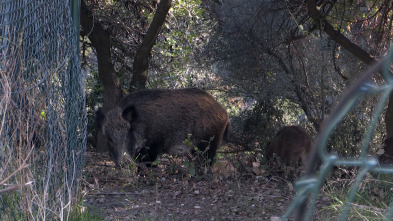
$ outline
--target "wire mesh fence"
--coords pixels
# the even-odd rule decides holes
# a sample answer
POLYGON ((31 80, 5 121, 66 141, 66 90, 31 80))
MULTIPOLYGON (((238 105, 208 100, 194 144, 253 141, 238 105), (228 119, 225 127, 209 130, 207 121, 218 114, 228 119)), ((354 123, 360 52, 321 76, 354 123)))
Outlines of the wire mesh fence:
MULTIPOLYGON (((310 158, 310 162, 306 169, 305 174, 296 184, 297 196, 291 203, 286 212, 281 218, 281 220, 287 220, 294 214, 295 220, 299 220, 303 221, 312 220, 316 212, 316 207, 322 187, 335 166, 352 167, 359 167, 358 172, 348 191, 344 197, 345 201, 342 205, 338 215, 330 218, 326 217, 327 220, 352 220, 349 216, 351 209, 356 206, 354 202, 361 184, 366 178, 369 173, 378 174, 393 174, 393 167, 387 165, 379 164, 378 159, 368 155, 370 146, 370 141, 373 136, 380 117, 392 93, 393 87, 393 76, 389 69, 393 56, 392 48, 389 54, 379 63, 376 64, 371 68, 356 82, 353 85, 343 96, 335 108, 323 122, 320 132, 317 137, 310 158), (359 156, 351 159, 345 159, 327 151, 327 144, 328 140, 337 125, 352 109, 356 108, 359 101, 367 96, 376 94, 379 98, 374 113, 363 139, 359 156), (385 83, 381 85, 377 84, 372 80, 381 72, 385 83), (321 159, 322 163, 318 170, 316 170, 318 159, 321 159)), ((386 205, 386 209, 380 220, 393 220, 393 200, 390 205, 386 205)), ((365 217, 363 220, 369 220, 365 217)))
POLYGON ((44 0, 40 1, 26 0, 0 1, 0 220, 39 220, 58 219, 62 220, 68 217, 74 195, 77 191, 77 181, 83 167, 86 142, 86 118, 82 78, 75 41, 74 29, 70 15, 69 1, 57 0, 44 0))

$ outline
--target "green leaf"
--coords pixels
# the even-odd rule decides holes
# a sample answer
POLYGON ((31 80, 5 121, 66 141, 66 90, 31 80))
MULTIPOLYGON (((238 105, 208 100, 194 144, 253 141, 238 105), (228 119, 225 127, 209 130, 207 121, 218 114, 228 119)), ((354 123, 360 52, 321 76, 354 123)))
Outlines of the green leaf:
POLYGON ((161 161, 160 160, 156 160, 152 162, 152 165, 156 166, 156 165, 160 164, 161 161))
POLYGON ((44 110, 42 110, 40 114, 45 120, 46 118, 46 114, 44 110))

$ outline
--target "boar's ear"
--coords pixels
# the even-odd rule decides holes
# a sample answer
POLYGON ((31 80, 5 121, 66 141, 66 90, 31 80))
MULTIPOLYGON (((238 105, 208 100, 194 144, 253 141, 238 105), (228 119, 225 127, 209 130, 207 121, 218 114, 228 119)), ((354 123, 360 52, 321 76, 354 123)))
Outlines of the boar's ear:
POLYGON ((103 129, 102 126, 104 119, 105 121, 105 116, 101 110, 97 110, 99 111, 96 111, 96 126, 98 130, 102 130, 103 129))
POLYGON ((126 122, 132 122, 130 121, 136 117, 136 112, 134 106, 130 106, 126 108, 123 112, 122 117, 128 121, 126 122))

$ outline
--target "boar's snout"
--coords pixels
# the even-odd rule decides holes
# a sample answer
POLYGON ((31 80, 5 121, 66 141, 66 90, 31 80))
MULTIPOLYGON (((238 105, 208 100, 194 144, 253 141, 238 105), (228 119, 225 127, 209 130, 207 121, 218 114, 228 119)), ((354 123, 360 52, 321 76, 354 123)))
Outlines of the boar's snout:
POLYGON ((135 163, 133 159, 125 152, 124 151, 123 156, 118 157, 112 160, 115 162, 115 166, 118 168, 122 168, 127 166, 127 165, 135 163))
POLYGON ((125 155, 127 155, 128 148, 130 140, 129 135, 130 128, 130 124, 122 116, 122 112, 120 108, 115 108, 107 113, 107 116, 105 116, 102 125, 102 129, 103 133, 108 139, 108 147, 110 158, 115 162, 116 166, 121 166, 124 164, 123 159, 125 155))

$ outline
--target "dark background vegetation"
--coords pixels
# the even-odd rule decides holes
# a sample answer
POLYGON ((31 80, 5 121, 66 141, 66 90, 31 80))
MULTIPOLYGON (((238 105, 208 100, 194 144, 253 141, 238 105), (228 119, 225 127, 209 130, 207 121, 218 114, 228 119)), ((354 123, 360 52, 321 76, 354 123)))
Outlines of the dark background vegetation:
MULTIPOLYGON (((60 1, 30 1, 22 4, 0 3, 5 18, 13 18, 16 22, 0 24, 0 34, 8 33, 8 26, 14 26, 10 33, 13 37, 1 36, 1 41, 12 47, 2 49, 3 55, 0 80, 2 117, 0 148, 7 151, 0 151, 0 216, 8 220, 40 219, 105 220, 275 220, 287 210, 291 201, 296 197, 302 198, 294 182, 303 173, 302 168, 281 167, 279 157, 266 162, 266 150, 278 130, 286 125, 300 125, 314 138, 323 131, 330 116, 337 116, 333 109, 348 88, 355 83, 370 66, 381 61, 388 52, 392 40, 393 0, 80 0, 80 61, 84 78, 78 75, 79 63, 66 57, 71 49, 71 24, 65 24, 57 15, 58 10, 70 22, 68 7, 58 6, 60 1), (106 137, 96 127, 96 111, 101 110, 104 114, 113 108, 124 95, 141 88, 182 88, 197 87, 208 91, 226 108, 230 116, 230 136, 218 153, 217 161, 211 168, 200 151, 192 157, 184 158, 165 155, 150 167, 132 162, 121 168, 116 168, 108 155, 106 137), (196 168, 195 160, 201 160, 202 168, 196 168), (87 152, 85 130, 87 110, 87 152), (65 68, 65 64, 73 66, 74 70, 65 68), (68 83, 67 77, 74 77, 72 83, 68 83), (58 27, 67 27, 67 34, 58 27)), ((374 157, 381 154, 380 146, 385 139, 393 136, 393 94, 389 99, 377 120, 375 132, 369 140, 364 133, 370 128, 376 106, 384 93, 392 88, 388 75, 393 76, 388 66, 383 68, 388 71, 384 78, 376 72, 369 81, 369 86, 349 94, 361 95, 356 107, 347 113, 330 135, 327 144, 327 151, 338 154, 340 161, 332 168, 324 166, 320 177, 303 181, 303 190, 313 185, 320 190, 313 215, 313 220, 337 220, 338 214, 350 207, 349 220, 384 220, 391 203, 392 177, 384 174, 389 158, 378 167, 374 157), (378 93, 370 93, 374 87, 378 93)), ((392 138, 385 142, 385 153, 393 153, 392 138)), ((339 107, 350 107, 351 103, 340 103, 339 107)), ((314 169, 311 163, 306 173, 314 169)))
MULTIPOLYGON (((82 63, 88 77, 87 90, 88 113, 90 118, 89 133, 90 139, 99 151, 105 151, 105 142, 95 142, 94 112, 101 107, 105 112, 111 109, 123 95, 137 88, 166 88, 201 87, 216 96, 227 108, 231 116, 232 131, 236 134, 234 141, 240 150, 263 150, 281 126, 291 124, 301 124, 314 136, 319 130, 321 124, 344 91, 368 66, 386 54, 391 37, 391 25, 392 7, 390 1, 345 0, 339 1, 280 1, 203 0, 173 1, 134 1, 130 0, 108 1, 94 1, 82 0, 81 20, 82 34, 82 63)), ((341 122, 328 143, 330 149, 344 156, 356 156, 365 130, 377 101, 376 97, 368 97, 341 122)), ((393 103, 389 102, 386 113, 380 120, 376 135, 371 143, 372 150, 393 133, 391 116, 393 103)), ((382 78, 375 77, 374 82, 383 82, 382 78)))
MULTIPOLYGON (((101 1, 82 0, 81 25, 82 66, 87 76, 87 108, 89 119, 89 143, 97 153, 89 152, 85 176, 88 183, 88 205, 104 210, 108 217, 132 217, 138 219, 149 217, 165 219, 213 218, 235 220, 270 218, 283 214, 294 194, 293 182, 298 174, 275 174, 275 165, 265 161, 266 149, 277 131, 285 125, 301 125, 314 138, 320 131, 323 122, 329 115, 346 89, 361 76, 363 72, 387 54, 392 36, 392 3, 388 0, 379 1, 375 0, 273 0, 269 1, 253 0, 133 0, 101 1), (231 123, 231 135, 228 143, 218 154, 220 159, 212 170, 212 178, 200 182, 192 163, 186 160, 177 168, 175 159, 160 162, 158 168, 135 175, 135 168, 126 170, 109 172, 94 159, 104 156, 107 148, 105 137, 96 130, 94 122, 95 112, 100 108, 104 113, 113 108, 123 95, 140 88, 179 88, 198 87, 208 91, 227 108, 231 123), (100 201, 95 194, 109 194, 115 197, 100 201), (121 200, 125 202, 119 211, 112 211, 121 200), (112 191, 120 189, 129 194, 124 196, 112 191), (169 214, 176 214, 170 218, 162 218, 169 214), (137 207, 145 204, 154 205, 149 207, 137 207)), ((341 157, 358 157, 364 137, 379 99, 379 94, 367 94, 341 121, 329 137, 327 149, 341 157)), ((390 195, 389 179, 380 175, 367 176, 360 187, 349 217, 361 220, 365 217, 383 219, 390 195)), ((348 197, 347 193, 357 173, 356 168, 337 168, 332 172, 332 178, 324 185, 314 219, 336 219, 348 197)), ((374 135, 368 144, 369 155, 374 156, 384 139, 393 135, 393 96, 391 96, 377 125, 374 135)), ((387 83, 380 75, 374 75, 372 84, 381 85, 387 83)))

